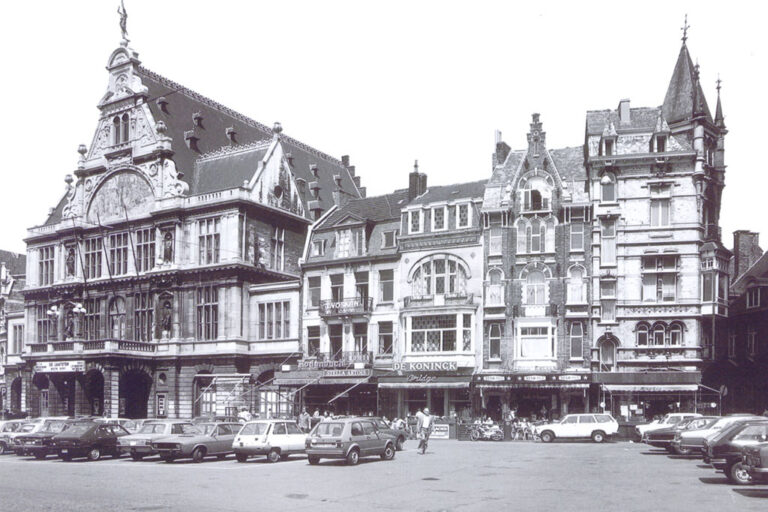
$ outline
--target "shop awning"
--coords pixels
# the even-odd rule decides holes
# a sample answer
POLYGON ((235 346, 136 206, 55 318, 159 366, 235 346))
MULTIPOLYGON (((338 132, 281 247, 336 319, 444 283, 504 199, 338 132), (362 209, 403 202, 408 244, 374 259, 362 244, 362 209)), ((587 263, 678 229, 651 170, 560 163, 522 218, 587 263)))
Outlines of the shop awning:
POLYGON ((380 389, 465 389, 469 387, 472 378, 471 374, 466 376, 421 376, 416 379, 407 377, 385 378, 380 378, 378 385, 380 389))
POLYGON ((636 393, 643 392, 695 392, 698 390, 699 386, 695 384, 672 384, 624 385, 606 384, 602 387, 607 391, 614 393, 628 393, 632 392, 636 393))
POLYGON ((525 388, 532 389, 585 389, 589 387, 589 383, 573 383, 561 382, 539 383, 522 383, 501 382, 497 383, 476 383, 476 387, 480 389, 521 389, 525 388))

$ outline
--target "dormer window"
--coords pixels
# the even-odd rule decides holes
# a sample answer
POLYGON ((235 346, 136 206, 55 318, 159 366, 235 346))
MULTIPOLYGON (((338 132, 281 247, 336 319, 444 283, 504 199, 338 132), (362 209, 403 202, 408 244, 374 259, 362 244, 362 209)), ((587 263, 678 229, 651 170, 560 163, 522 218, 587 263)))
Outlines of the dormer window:
POLYGON ((747 290, 746 297, 746 308, 756 308, 760 306, 760 288, 755 287, 747 290))
POLYGON ((652 137, 651 146, 651 152, 662 153, 667 150, 667 135, 663 134, 656 134, 652 137))
POLYGON ((444 206, 432 208, 432 231, 442 231, 447 229, 446 218, 446 212, 447 208, 444 206))
POLYGON ((463 228, 470 227, 471 221, 471 211, 469 202, 463 204, 459 204, 456 209, 456 224, 457 228, 463 228))
POLYGON ((397 232, 395 229, 390 231, 386 231, 382 233, 382 248, 394 248, 396 244, 396 238, 397 232))
POLYGON ((312 243, 312 249, 311 256, 323 256, 325 253, 325 248, 326 240, 314 240, 312 243))
POLYGON ((422 214, 421 210, 415 210, 409 212, 409 224, 410 230, 408 231, 412 234, 421 233, 422 231, 421 218, 422 214))
POLYGON ((552 193, 554 186, 550 175, 541 175, 528 176, 521 179, 520 186, 520 190, 522 206, 523 211, 545 211, 550 210, 552 193))
POLYGON ((600 155, 605 156, 613 156, 615 152, 615 146, 616 141, 615 137, 606 137, 602 139, 600 155))

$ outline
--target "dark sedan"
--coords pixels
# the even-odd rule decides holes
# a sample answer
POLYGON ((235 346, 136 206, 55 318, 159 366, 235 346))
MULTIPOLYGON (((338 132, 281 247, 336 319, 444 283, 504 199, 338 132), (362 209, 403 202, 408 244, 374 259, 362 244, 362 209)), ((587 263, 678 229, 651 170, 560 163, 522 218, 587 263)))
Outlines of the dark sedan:
POLYGON ((129 435, 128 431, 120 425, 95 423, 74 423, 53 438, 54 447, 62 459, 66 461, 79 457, 84 457, 92 461, 99 460, 103 455, 108 454, 115 458, 121 456, 118 444, 118 438, 129 435))
POLYGON ((655 430, 648 431, 644 433, 642 439, 645 444, 659 448, 663 448, 672 453, 676 453, 671 443, 677 433, 687 430, 694 430, 706 428, 720 418, 718 417, 698 417, 683 420, 673 426, 655 430))
POLYGON ((39 460, 45 459, 49 455, 57 453, 53 446, 53 438, 71 425, 77 420, 60 420, 46 420, 41 429, 36 432, 17 436, 16 441, 18 448, 17 453, 28 455, 32 455, 39 460))
POLYGON ((768 417, 767 419, 735 424, 725 428, 720 434, 704 442, 707 457, 714 468, 723 471, 728 479, 733 483, 739 485, 747 485, 753 481, 743 461, 743 455, 746 447, 768 442, 768 417))

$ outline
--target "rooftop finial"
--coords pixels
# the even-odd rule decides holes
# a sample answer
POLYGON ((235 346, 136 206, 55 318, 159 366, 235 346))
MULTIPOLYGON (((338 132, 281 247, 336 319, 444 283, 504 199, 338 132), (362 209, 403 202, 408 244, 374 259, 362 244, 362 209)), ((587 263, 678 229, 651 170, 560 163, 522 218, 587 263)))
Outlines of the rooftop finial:
POLYGON ((718 77, 716 81, 716 87, 718 95, 718 96, 720 95, 721 85, 722 81, 720 77, 720 75, 718 72, 718 77))
POLYGON ((414 172, 418 172, 418 161, 417 158, 414 162, 414 172))
POLYGON ((124 5, 124 0, 121 0, 120 6, 119 6, 117 11, 120 16, 120 21, 119 21, 122 37, 122 42, 125 47, 129 40, 127 36, 127 19, 128 15, 124 5))
POLYGON ((684 21, 684 25, 681 29, 683 33, 682 39, 683 45, 684 46, 686 45, 687 37, 688 39, 687 32, 690 27, 690 26, 687 21, 687 14, 686 12, 684 21))

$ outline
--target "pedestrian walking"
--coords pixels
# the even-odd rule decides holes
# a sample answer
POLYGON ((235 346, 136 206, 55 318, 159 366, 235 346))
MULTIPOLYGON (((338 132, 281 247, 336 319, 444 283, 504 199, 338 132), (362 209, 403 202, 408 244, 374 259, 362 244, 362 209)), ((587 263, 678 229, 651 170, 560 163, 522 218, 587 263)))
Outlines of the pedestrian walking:
POLYGON ((306 408, 303 408, 298 420, 299 428, 305 433, 309 433, 311 425, 311 418, 306 408))
POLYGON ((433 424, 433 419, 428 408, 424 408, 422 413, 422 411, 417 412, 416 416, 417 420, 417 434, 420 441, 417 450, 422 449, 421 454, 425 454, 427 448, 429 437, 431 433, 433 424))

